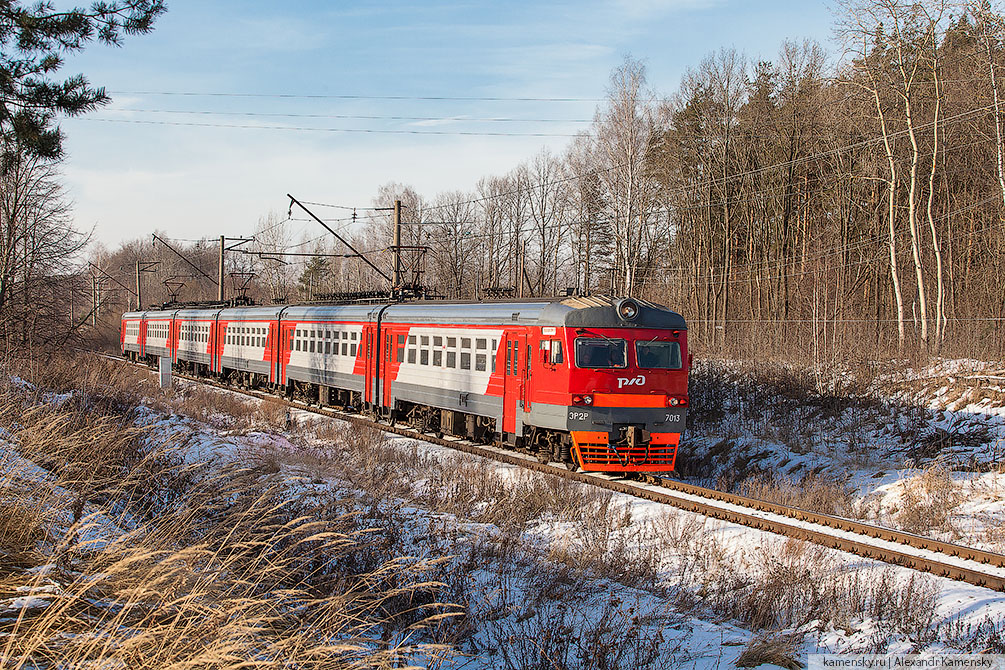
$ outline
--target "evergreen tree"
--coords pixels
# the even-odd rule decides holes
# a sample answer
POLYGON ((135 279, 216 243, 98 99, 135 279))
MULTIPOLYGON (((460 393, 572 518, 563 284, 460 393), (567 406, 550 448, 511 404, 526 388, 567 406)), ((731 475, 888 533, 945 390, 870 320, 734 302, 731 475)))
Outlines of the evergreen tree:
POLYGON ((73 116, 87 112, 107 103, 109 99, 103 87, 93 88, 81 73, 62 80, 56 77, 65 55, 80 51, 89 43, 96 40, 107 45, 119 46, 123 36, 151 32, 155 18, 166 10, 163 0, 124 0, 96 1, 88 8, 77 8, 67 11, 57 11, 49 0, 29 4, 21 0, 0 0, 0 139, 4 144, 4 165, 16 152, 46 159, 58 159, 62 152, 62 135, 55 120, 58 113, 73 116))

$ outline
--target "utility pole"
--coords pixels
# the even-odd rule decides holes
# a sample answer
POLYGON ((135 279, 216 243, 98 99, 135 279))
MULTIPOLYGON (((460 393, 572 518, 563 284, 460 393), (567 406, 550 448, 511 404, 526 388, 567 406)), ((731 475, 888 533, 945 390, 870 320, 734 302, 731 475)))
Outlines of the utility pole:
POLYGON ((517 251, 518 257, 518 275, 516 280, 518 285, 518 298, 524 298, 524 286, 523 282, 524 270, 524 260, 526 243, 521 243, 518 241, 517 251))
POLYGON ((225 299, 224 268, 225 240, 225 236, 220 235, 219 262, 218 289, 218 301, 222 303, 225 299))
POLYGON ((402 268, 401 261, 401 200, 395 200, 394 205, 393 217, 394 229, 394 265, 392 289, 396 291, 401 289, 402 283, 401 273, 402 268))
POLYGON ((92 271, 92 308, 91 312, 92 320, 92 327, 96 328, 97 322, 99 299, 99 292, 98 283, 96 275, 92 271))
POLYGON ((141 275, 140 261, 137 259, 135 267, 136 271, 135 278, 136 287, 137 307, 137 311, 142 309, 141 275))

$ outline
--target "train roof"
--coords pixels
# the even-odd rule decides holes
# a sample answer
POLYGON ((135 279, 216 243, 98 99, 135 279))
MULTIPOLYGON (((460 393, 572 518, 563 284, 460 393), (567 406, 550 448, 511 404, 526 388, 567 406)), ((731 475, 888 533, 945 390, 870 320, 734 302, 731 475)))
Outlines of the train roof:
POLYGON ((631 299, 638 307, 638 315, 630 320, 621 319, 617 308, 625 300, 601 296, 591 296, 519 301, 491 302, 422 302, 398 304, 389 307, 382 318, 384 322, 469 323, 484 325, 497 325, 514 324, 538 326, 579 327, 626 327, 686 330, 686 322, 681 315, 655 303, 638 299, 631 299))
POLYGON ((223 320, 273 320, 281 315, 284 320, 341 320, 366 322, 375 321, 379 312, 383 311, 382 321, 390 323, 421 323, 448 324, 467 323, 481 325, 511 325, 577 327, 624 327, 687 330, 686 321, 681 315, 660 305, 641 299, 614 298, 603 296, 514 300, 494 302, 432 301, 392 304, 303 305, 233 308, 184 309, 125 313, 122 318, 163 319, 176 315, 180 318, 206 318, 219 314, 223 320), (637 306, 637 315, 630 319, 620 318, 619 309, 628 299, 637 306))
POLYGON ((377 314, 386 304, 345 304, 341 305, 291 305, 283 313, 283 319, 310 321, 327 319, 364 322, 376 320, 377 314))

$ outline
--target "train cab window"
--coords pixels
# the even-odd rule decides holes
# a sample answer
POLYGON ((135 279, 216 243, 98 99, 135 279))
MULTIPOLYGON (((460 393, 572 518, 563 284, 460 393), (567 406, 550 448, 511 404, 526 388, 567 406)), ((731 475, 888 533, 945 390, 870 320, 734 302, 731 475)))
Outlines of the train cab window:
POLYGON ((575 343, 575 356, 576 366, 580 368, 599 369, 622 368, 626 367, 626 342, 622 339, 598 338, 576 338, 575 343))
POLYGON ((670 341, 636 341, 636 360, 638 367, 650 369, 679 369, 683 366, 680 346, 678 342, 670 341))
POLYGON ((456 352, 448 350, 446 358, 446 368, 456 368, 456 352))
POLYGON ((562 344, 562 340, 551 340, 551 353, 550 362, 554 365, 562 364, 564 361, 562 344))

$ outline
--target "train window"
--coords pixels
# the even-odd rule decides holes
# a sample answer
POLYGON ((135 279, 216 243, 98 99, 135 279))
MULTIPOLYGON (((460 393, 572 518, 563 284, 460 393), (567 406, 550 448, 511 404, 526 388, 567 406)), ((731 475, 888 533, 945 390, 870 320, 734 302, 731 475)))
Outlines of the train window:
POLYGON ((348 355, 348 343, 346 342, 342 342, 341 347, 341 355, 346 356, 348 355))
POLYGON ((457 338, 455 337, 448 337, 447 340, 447 345, 449 348, 453 348, 457 346, 457 338))
POLYGON ((442 347, 443 345, 443 338, 440 336, 434 336, 433 339, 433 345, 436 347, 442 347))
POLYGON ((309 352, 311 353, 315 353, 315 346, 316 344, 314 339, 309 340, 309 352))
POLYGON ((617 368, 626 368, 626 344, 624 339, 598 338, 576 338, 575 343, 575 358, 577 367, 594 369, 617 368))
POLYGON ((679 369, 683 366, 680 346, 678 342, 666 341, 650 341, 643 342, 636 341, 636 360, 638 367, 652 369, 679 369))
POLYGON ((429 365, 429 349, 421 349, 420 352, 420 360, 419 358, 420 365, 429 365))
MULTIPOLYGON (((416 348, 408 348, 408 364, 415 364, 416 360, 416 348)), ((414 338, 413 335, 410 340, 414 338)))
POLYGON ((331 352, 331 342, 326 340, 325 345, 325 354, 330 356, 331 352))
POLYGON ((476 349, 483 350, 487 348, 487 340, 484 338, 478 338, 476 341, 476 349))
POLYGON ((417 339, 415 335, 410 335, 408 338, 408 344, 413 346, 417 344, 417 339))
POLYGON ((485 371, 487 363, 487 355, 479 353, 480 354, 476 354, 476 362, 475 367, 476 371, 485 371))
POLYGON ((551 340, 551 364, 562 364, 564 359, 563 358, 562 340, 551 340))
POLYGON ((353 341, 357 340, 357 332, 352 332, 351 334, 351 338, 353 341))
POLYGON ((512 361, 512 343, 507 343, 506 352, 506 362, 505 374, 513 374, 512 361))
POLYGON ((396 353, 396 361, 401 364, 404 360, 405 348, 403 343, 404 337, 399 335, 399 342, 396 353))
POLYGON ((461 341, 461 347, 465 349, 470 349, 471 347, 471 338, 462 338, 461 341))
POLYGON ((435 367, 442 367, 442 349, 434 349, 432 353, 432 365, 435 367))
POLYGON ((513 344, 513 373, 514 375, 518 374, 519 368, 519 351, 518 342, 514 341, 513 344))
POLYGON ((406 339, 405 335, 398 334, 397 339, 397 343, 398 347, 404 347, 405 345, 406 339))
POLYGON ((353 343, 350 348, 350 356, 355 357, 356 357, 357 353, 357 344, 353 343))
POLYGON ((452 351, 447 351, 446 362, 446 367, 451 368, 456 368, 456 352, 452 351))
POLYGON ((460 358, 460 369, 465 370, 470 370, 471 364, 471 354, 467 352, 462 352, 460 358))
POLYGON ((425 346, 429 346, 429 336, 421 336, 421 345, 425 347, 425 346))

